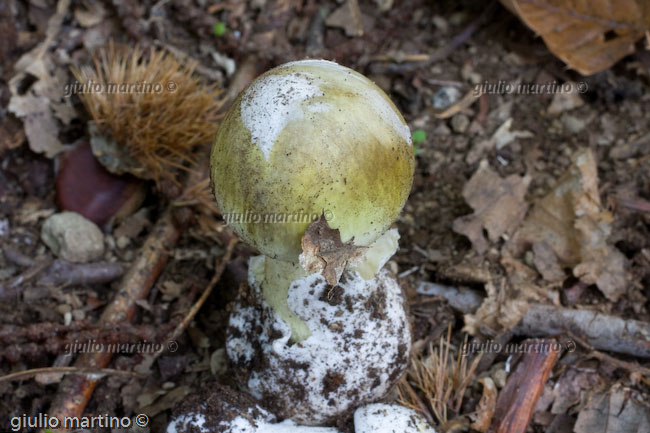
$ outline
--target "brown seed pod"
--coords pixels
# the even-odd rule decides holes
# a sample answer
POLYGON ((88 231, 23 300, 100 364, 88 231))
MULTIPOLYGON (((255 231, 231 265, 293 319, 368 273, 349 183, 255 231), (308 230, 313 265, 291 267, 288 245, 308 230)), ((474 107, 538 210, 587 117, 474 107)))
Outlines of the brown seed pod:
POLYGON ((138 47, 132 48, 110 44, 94 54, 94 67, 73 68, 73 72, 78 82, 72 93, 77 93, 91 116, 96 129, 91 138, 94 154, 112 172, 129 172, 139 177, 156 181, 167 179, 177 183, 178 169, 186 169, 196 163, 195 152, 199 146, 213 142, 218 127, 219 91, 214 86, 204 84, 194 73, 197 62, 183 62, 165 51, 153 49, 144 51, 138 47), (103 137, 97 141, 97 134, 103 137))
POLYGON ((112 219, 126 216, 137 210, 145 197, 144 182, 129 175, 119 176, 109 172, 100 164, 93 155, 87 142, 83 142, 73 149, 69 151, 61 158, 56 183, 56 197, 59 207, 63 210, 70 210, 78 213, 101 226, 107 223, 112 219))

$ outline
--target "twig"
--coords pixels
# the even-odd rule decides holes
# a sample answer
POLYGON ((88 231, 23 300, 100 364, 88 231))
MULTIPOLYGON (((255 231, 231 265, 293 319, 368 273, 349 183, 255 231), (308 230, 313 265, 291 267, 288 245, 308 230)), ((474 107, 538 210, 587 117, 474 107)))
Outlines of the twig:
MULTIPOLYGON (((146 298, 150 289, 162 271, 169 257, 169 249, 173 247, 180 237, 181 229, 174 224, 171 210, 167 209, 157 222, 141 249, 141 253, 122 280, 113 299, 108 305, 100 317, 100 321, 117 324, 131 321, 137 309, 136 301, 146 298)), ((99 380, 84 376, 68 376, 60 384, 58 393, 53 402, 50 411, 60 418, 81 416, 99 380)), ((79 368, 105 368, 110 361, 112 354, 108 350, 94 353, 83 353, 76 359, 75 366, 79 368)))
POLYGON ((106 284, 120 277, 124 274, 124 268, 120 263, 105 262, 101 262, 77 264, 70 263, 62 260, 55 260, 51 265, 38 280, 38 284, 57 285, 63 285, 106 284))
POLYGON ((52 261, 52 257, 45 257, 44 259, 33 263, 30 267, 19 275, 11 279, 6 284, 0 285, 0 301, 8 299, 13 297, 17 298, 22 290, 26 287, 26 283, 37 277, 40 274, 47 268, 49 267, 52 261))
POLYGON ((532 304, 521 321, 512 331, 517 335, 523 335, 536 337, 570 332, 581 337, 593 347, 597 349, 626 354, 639 357, 650 358, 650 323, 629 319, 624 319, 589 310, 578 310, 539 304, 532 304))
POLYGON ((650 378, 650 368, 642 366, 636 363, 620 360, 605 353, 599 351, 595 349, 580 337, 570 332, 567 335, 590 352, 587 356, 598 359, 628 371, 629 372, 637 372, 650 378))
POLYGON ((435 117, 439 119, 444 119, 449 118, 461 111, 471 106, 474 102, 480 98, 480 94, 472 89, 463 96, 460 100, 448 107, 443 110, 432 110, 435 117))
POLYGON ((136 372, 106 368, 94 368, 68 367, 47 367, 43 368, 38 368, 16 372, 0 377, 0 383, 4 382, 27 379, 40 374, 67 374, 89 376, 119 375, 140 378, 144 378, 145 376, 136 372))
MULTIPOLYGON (((629 319, 624 319, 590 310, 565 308, 535 303, 530 305, 520 323, 513 329, 513 333, 518 336, 539 337, 554 335, 570 332, 581 337, 590 345, 596 349, 631 355, 644 358, 650 358, 650 323, 629 319)), ((421 282, 417 290, 421 294, 443 297, 448 301, 451 307, 466 314, 475 312, 481 305, 483 298, 478 292, 471 289, 463 289, 426 282, 421 282)))
POLYGON ((477 292, 471 289, 459 288, 424 281, 419 284, 416 290, 418 294, 432 296, 437 296, 445 298, 451 307, 464 313, 469 313, 478 309, 483 301, 483 297, 477 292))
POLYGON ((189 59, 192 61, 196 62, 196 72, 197 72, 207 78, 211 81, 221 83, 223 80, 223 73, 215 69, 210 68, 199 63, 199 62, 192 58, 182 50, 174 46, 164 42, 158 40, 154 40, 154 44, 167 50, 173 54, 173 55, 182 60, 189 59))
POLYGON ((10 262, 17 266, 22 267, 31 267, 34 263, 34 259, 22 253, 16 249, 9 245, 4 244, 2 248, 3 253, 5 258, 10 262))

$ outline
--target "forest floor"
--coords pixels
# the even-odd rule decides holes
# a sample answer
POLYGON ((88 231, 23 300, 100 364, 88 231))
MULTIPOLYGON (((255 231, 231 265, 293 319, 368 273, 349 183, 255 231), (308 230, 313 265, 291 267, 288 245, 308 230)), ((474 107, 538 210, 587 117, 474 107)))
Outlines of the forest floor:
MULTIPOLYGON (((452 354, 460 353, 464 338, 519 344, 531 337, 557 338, 565 347, 538 386, 539 395, 528 431, 563 432, 641 432, 650 422, 650 352, 647 335, 609 334, 614 316, 629 324, 650 321, 650 52, 641 49, 605 71, 586 78, 565 67, 519 19, 500 5, 476 1, 360 1, 360 20, 333 12, 349 3, 273 0, 98 2, 58 1, 62 21, 50 32, 58 4, 51 0, 5 1, 0 10, 0 246, 0 430, 10 430, 10 417, 48 412, 62 378, 50 375, 3 381, 2 376, 28 369, 72 365, 62 349, 72 342, 155 340, 175 327, 207 286, 232 234, 219 217, 202 212, 169 253, 171 257, 146 299, 138 303, 133 326, 118 331, 93 326, 120 280, 98 284, 53 284, 46 279, 55 256, 41 240, 42 223, 59 209, 54 196, 59 153, 49 135, 66 148, 88 139, 86 110, 76 95, 64 99, 50 122, 36 120, 41 137, 6 109, 13 95, 10 81, 20 74, 16 61, 48 37, 49 77, 59 83, 73 83, 70 66, 90 64, 93 51, 111 40, 144 47, 173 47, 173 52, 200 61, 199 76, 225 90, 246 59, 255 58, 255 74, 285 62, 308 57, 331 59, 367 75, 390 96, 418 136, 415 177, 409 201, 395 224, 401 234, 400 249, 389 265, 408 296, 414 336, 413 362, 429 362, 449 328, 452 354), (590 326, 574 318, 545 322, 531 319, 527 326, 515 327, 529 306, 550 305, 549 316, 565 310, 600 312, 605 319, 590 326), (458 305, 449 299, 454 287, 484 297, 482 304, 458 305), (630 426, 624 428, 611 421, 593 424, 601 416, 624 417, 630 426), (514 90, 520 82, 534 91, 514 90)), ((230 305, 246 276, 246 261, 254 252, 241 241, 236 247, 222 277, 191 325, 178 337, 176 349, 155 357, 140 353, 115 354, 109 366, 141 375, 109 375, 100 381, 84 412, 130 416, 145 412, 151 420, 151 431, 163 431, 173 406, 207 382, 216 381, 238 387, 228 365, 223 344, 230 305)), ((139 212, 104 228, 104 263, 131 264, 166 205, 152 184, 139 212)), ((490 378, 502 395, 521 354, 484 354, 458 405, 450 404, 443 430, 454 430, 453 419, 464 419, 464 428, 477 415, 485 378, 490 378)), ((437 423, 442 420, 429 405, 417 403, 430 397, 411 376, 409 382, 418 399, 401 393, 401 402, 415 407, 437 423)), ((23 74, 17 87, 24 93, 45 77, 23 74)), ((497 419, 507 402, 500 398, 495 406, 497 419)), ((395 391, 387 401, 400 399, 395 391)))

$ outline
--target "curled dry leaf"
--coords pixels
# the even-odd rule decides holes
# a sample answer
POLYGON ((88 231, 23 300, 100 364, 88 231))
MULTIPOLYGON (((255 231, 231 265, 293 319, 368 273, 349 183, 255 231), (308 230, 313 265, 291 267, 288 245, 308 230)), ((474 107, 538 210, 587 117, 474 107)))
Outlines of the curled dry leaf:
POLYGON ((483 386, 483 392, 477 407, 476 414, 473 421, 470 426, 471 428, 480 432, 484 432, 488 430, 495 412, 497 397, 497 390, 494 381, 489 377, 485 377, 478 380, 483 386))
POLYGON ((596 284, 609 300, 616 301, 625 292, 629 277, 627 271, 627 260, 624 255, 608 242, 613 215, 603 208, 599 197, 597 167, 593 153, 588 149, 579 152, 574 158, 574 162, 568 171, 558 181, 553 190, 534 204, 523 223, 508 243, 507 248, 515 256, 521 256, 531 245, 535 256, 534 262, 542 275, 556 282, 559 278, 558 271, 563 267, 571 267, 575 276, 588 284, 596 284))
POLYGON ((453 222, 453 230, 468 237, 476 251, 481 254, 488 250, 489 245, 483 233, 484 227, 487 232, 490 242, 496 242, 501 236, 520 224, 529 206, 524 199, 528 186, 531 181, 530 176, 511 175, 503 179, 483 160, 476 172, 463 188, 463 196, 468 204, 475 210, 473 214, 460 217, 453 222))
POLYGON ((541 36, 551 52, 583 75, 591 75, 606 69, 624 57, 634 52, 634 44, 642 38, 650 25, 650 6, 647 1, 640 0, 501 0, 501 3, 518 16, 529 27, 541 36))
POLYGON ((595 389, 601 389, 604 384, 604 380, 595 368, 581 368, 570 365, 558 379, 552 390, 551 396, 552 402, 551 413, 556 414, 567 414, 571 408, 586 400, 586 393, 595 389))
POLYGON ((487 295, 484 299, 480 307, 473 313, 464 314, 465 325, 462 330, 472 335, 480 334, 482 329, 487 327, 492 330, 511 329, 524 317, 529 306, 529 302, 523 294, 519 293, 515 293, 511 285, 502 280, 502 284, 496 284, 491 281, 485 284, 485 288, 487 295))
POLYGON ((57 5, 57 12, 49 18, 45 39, 30 51, 24 54, 16 63, 14 67, 16 74, 9 81, 11 96, 7 110, 23 120, 25 133, 31 149, 36 153, 42 153, 51 158, 65 149, 58 137, 59 131, 59 120, 67 125, 77 115, 68 98, 64 98, 64 92, 67 76, 64 70, 56 65, 49 50, 50 45, 60 29, 69 6, 69 0, 60 0, 57 5), (21 88, 29 76, 37 79, 26 91, 21 88))
POLYGON ((300 256, 300 265, 308 272, 320 272, 325 278, 328 284, 333 286, 337 285, 340 278, 347 263, 359 254, 361 247, 352 244, 353 239, 345 243, 341 243, 340 233, 338 229, 332 229, 327 222, 325 218, 321 216, 308 227, 301 241, 303 253, 300 256))
POLYGON ((74 14, 75 18, 80 25, 84 27, 91 27, 96 25, 102 22, 106 18, 107 12, 103 6, 101 2, 88 2, 81 6, 74 9, 74 14))
POLYGON ((650 431, 650 410, 647 405, 639 402, 633 392, 620 388, 615 388, 606 393, 598 393, 593 396, 579 414, 573 430, 576 433, 640 433, 650 431))
POLYGON ((361 13, 357 0, 347 0, 344 4, 331 13, 326 20, 326 26, 335 27, 343 29, 348 37, 358 37, 364 34, 361 13))

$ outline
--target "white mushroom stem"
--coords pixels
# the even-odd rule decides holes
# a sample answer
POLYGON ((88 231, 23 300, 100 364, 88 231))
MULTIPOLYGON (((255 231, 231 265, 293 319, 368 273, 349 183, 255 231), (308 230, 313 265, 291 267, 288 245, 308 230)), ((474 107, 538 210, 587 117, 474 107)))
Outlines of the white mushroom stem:
MULTIPOLYGON (((251 260, 250 264, 251 270, 259 282, 264 299, 277 315, 291 327, 291 339, 295 342, 303 341, 311 335, 310 331, 305 322, 298 317, 288 308, 287 301, 289 288, 293 282, 307 276, 301 255, 301 265, 266 257, 263 265, 258 261, 251 260)), ((363 250, 362 254, 349 263, 347 267, 349 271, 358 273, 365 280, 372 280, 379 271, 396 251, 398 246, 399 235, 397 229, 390 229, 383 234, 372 244, 363 250)))
POLYGON ((287 305, 287 301, 289 288, 292 282, 306 276, 305 272, 299 265, 279 260, 266 257, 263 263, 255 262, 253 257, 249 264, 257 280, 261 282, 262 295, 267 303, 281 319, 289 324, 293 341, 301 341, 309 337, 311 334, 305 322, 292 313, 287 305))

